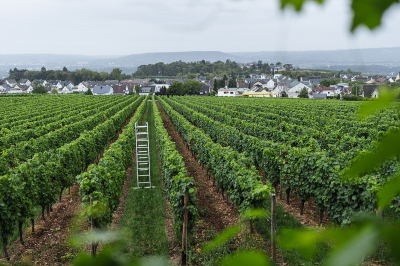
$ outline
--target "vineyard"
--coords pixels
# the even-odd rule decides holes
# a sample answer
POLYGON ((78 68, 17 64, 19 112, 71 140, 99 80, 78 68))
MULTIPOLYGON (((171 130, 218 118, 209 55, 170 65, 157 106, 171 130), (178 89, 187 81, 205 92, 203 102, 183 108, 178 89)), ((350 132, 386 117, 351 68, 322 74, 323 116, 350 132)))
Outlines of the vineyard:
MULTIPOLYGON (((205 229, 216 228, 218 232, 238 221, 238 217, 254 209, 270 209, 270 195, 278 191, 288 204, 294 196, 299 202, 298 212, 303 216, 308 202, 317 208, 319 224, 325 218, 340 226, 351 225, 357 212, 376 213, 376 195, 383 184, 387 183, 398 170, 398 158, 393 158, 356 181, 343 179, 343 172, 359 154, 367 154, 387 132, 399 129, 399 115, 394 107, 379 112, 365 120, 358 119, 359 102, 205 97, 173 97, 113 96, 99 97, 76 95, 62 96, 0 97, 0 230, 4 257, 10 258, 8 247, 18 241, 24 246, 25 231, 34 232, 38 220, 59 220, 55 213, 51 216, 52 206, 63 199, 70 188, 77 187, 82 208, 80 216, 89 222, 84 230, 109 230, 115 222, 115 213, 120 212, 123 217, 121 224, 132 238, 141 238, 133 246, 125 249, 136 255, 171 255, 176 250, 183 250, 188 243, 187 234, 197 239, 199 231, 204 236, 205 229), (154 137, 152 149, 152 178, 156 186, 152 189, 135 189, 136 176, 134 172, 135 158, 135 123, 140 124, 149 118, 149 129, 154 137), (157 240, 170 245, 161 248, 157 240), (157 217, 149 215, 154 211, 157 217)), ((387 210, 394 213, 400 211, 397 201, 387 210)), ((188 260, 194 265, 202 264, 204 257, 196 261, 194 256, 188 260)), ((91 243, 91 252, 95 255, 99 242, 91 243)), ((57 263, 64 264, 65 260, 57 258, 57 263)))
MULTIPOLYGON (((321 213, 326 212, 330 219, 342 225, 351 223, 353 215, 358 211, 374 212, 376 205, 376 195, 381 185, 387 182, 398 169, 398 161, 394 158, 357 182, 343 181, 341 171, 347 167, 357 154, 364 153, 373 148, 377 141, 388 131, 398 129, 399 116, 394 108, 380 112, 366 121, 360 121, 357 117, 358 103, 352 103, 291 100, 270 100, 197 97, 174 97, 160 99, 161 104, 171 117, 175 116, 194 125, 210 136, 210 141, 243 156, 246 165, 255 169, 263 167, 268 181, 274 188, 279 187, 286 192, 286 197, 290 198, 290 193, 295 193, 302 202, 302 209, 306 200, 313 200, 321 213)), ((200 150, 196 143, 197 138, 188 136, 186 141, 193 142, 192 149, 199 153, 200 159, 218 175, 216 168, 206 162, 210 159, 209 151, 200 150)), ((236 186, 230 187, 226 177, 230 174, 222 173, 219 185, 229 193, 236 194, 236 186)), ((176 118, 176 126, 185 137, 185 128, 176 118)), ((246 186, 257 184, 257 170, 253 183, 246 177, 246 186)), ((398 204, 390 206, 397 210, 398 204)), ((211 159, 214 164, 219 160, 211 159)), ((254 187, 251 191, 260 191, 254 187)), ((248 172, 245 176, 252 176, 248 172)))

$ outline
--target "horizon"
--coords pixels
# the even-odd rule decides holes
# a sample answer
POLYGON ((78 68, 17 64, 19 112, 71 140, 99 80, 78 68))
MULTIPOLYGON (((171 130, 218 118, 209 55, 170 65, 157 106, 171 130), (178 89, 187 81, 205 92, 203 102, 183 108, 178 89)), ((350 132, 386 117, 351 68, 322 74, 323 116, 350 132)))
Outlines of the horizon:
POLYGON ((41 55, 60 56, 75 56, 98 57, 121 57, 133 55, 161 54, 166 53, 210 53, 215 52, 227 54, 246 53, 270 53, 277 52, 275 53, 282 52, 286 53, 297 52, 316 52, 321 51, 325 52, 330 51, 339 51, 358 50, 381 49, 391 49, 400 48, 400 44, 399 46, 383 47, 358 48, 329 49, 325 49, 303 50, 293 50, 289 51, 281 50, 273 50, 251 51, 241 51, 229 52, 213 50, 206 50, 202 51, 194 50, 181 51, 159 52, 154 52, 136 53, 116 55, 106 54, 88 55, 82 54, 78 54, 46 53, 28 53, 4 54, 0 54, 0 56, 7 56, 20 55, 27 56, 32 55, 37 56, 41 55))

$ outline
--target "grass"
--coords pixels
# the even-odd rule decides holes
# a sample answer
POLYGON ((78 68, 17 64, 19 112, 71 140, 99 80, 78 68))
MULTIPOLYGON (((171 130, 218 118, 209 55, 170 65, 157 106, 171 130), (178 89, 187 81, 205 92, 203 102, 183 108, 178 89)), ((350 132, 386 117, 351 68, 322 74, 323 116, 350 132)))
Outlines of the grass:
POLYGON ((150 151, 151 165, 151 178, 152 184, 156 188, 148 189, 133 189, 136 185, 136 169, 133 173, 128 196, 126 201, 125 212, 120 224, 121 230, 126 233, 126 245, 125 252, 132 256, 139 257, 156 255, 167 256, 169 253, 169 247, 166 233, 165 216, 165 202, 161 185, 160 170, 158 162, 158 155, 155 141, 154 124, 154 117, 151 103, 148 104, 145 119, 149 124, 150 151))
MULTIPOLYGON (((278 252, 283 256, 285 262, 292 266, 297 265, 305 266, 312 265, 322 265, 327 257, 328 252, 332 249, 328 243, 321 242, 317 247, 315 255, 309 260, 305 260, 298 250, 285 250, 278 248, 278 252)), ((304 227, 300 222, 289 213, 283 209, 283 207, 277 204, 276 207, 276 212, 277 234, 279 235, 282 229, 300 229, 304 227)), ((263 237, 263 238, 270 239, 270 231, 271 225, 270 221, 260 219, 255 221, 255 225, 258 231, 263 237)), ((270 202, 268 202, 268 211, 270 208, 270 202)))

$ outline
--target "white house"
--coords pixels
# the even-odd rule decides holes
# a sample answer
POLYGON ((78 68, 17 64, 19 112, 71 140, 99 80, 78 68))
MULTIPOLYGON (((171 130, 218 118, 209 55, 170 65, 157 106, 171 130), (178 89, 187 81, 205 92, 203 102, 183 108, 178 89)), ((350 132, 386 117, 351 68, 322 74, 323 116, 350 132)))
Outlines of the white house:
POLYGON ((378 98, 379 96, 379 92, 377 88, 375 89, 374 90, 371 95, 371 98, 378 98))
POLYGON ((104 85, 97 85, 93 88, 92 93, 93 91, 93 95, 111 95, 113 94, 113 90, 112 86, 104 85))
POLYGON ((19 84, 14 87, 16 89, 21 89, 23 92, 30 93, 33 91, 33 87, 30 85, 25 85, 19 84))
POLYGON ((74 87, 72 84, 68 84, 67 86, 63 87, 61 91, 58 93, 65 94, 73 93, 74 87))
POLYGON ((151 93, 155 93, 155 86, 153 85, 149 85, 151 86, 142 86, 139 91, 139 95, 149 95, 151 93))
POLYGON ((273 90, 275 87, 275 83, 274 79, 270 79, 267 83, 266 86, 268 89, 273 90))
POLYGON ((289 89, 288 89, 287 93, 289 98, 297 98, 301 90, 305 87, 310 95, 311 91, 312 93, 312 88, 300 82, 298 84, 289 89))
POLYGON ((74 91, 81 92, 86 92, 88 89, 88 84, 84 82, 83 82, 79 83, 79 84, 76 89, 72 90, 74 91))
POLYGON ((218 92, 217 96, 222 97, 233 97, 237 96, 237 88, 230 88, 224 87, 226 88, 222 88, 218 90, 218 92))
POLYGON ((30 85, 29 85, 27 90, 25 91, 28 93, 32 93, 33 89, 34 88, 30 85))
POLYGON ((282 95, 285 91, 286 94, 287 86, 282 84, 278 84, 274 89, 273 91, 272 89, 272 97, 282 97, 282 95))
POLYGON ((14 87, 17 83, 15 79, 7 79, 6 78, 5 83, 12 87, 14 87))
POLYGON ((4 94, 8 92, 7 91, 11 88, 8 84, 4 83, 3 85, 0 85, 0 94, 4 94))
POLYGON ((396 77, 395 81, 399 81, 400 79, 400 71, 396 77))
POLYGON ((21 90, 23 89, 17 88, 11 88, 8 92, 9 94, 13 94, 26 93, 26 91, 21 90))
POLYGON ((66 86, 70 85, 74 86, 74 84, 70 81, 58 81, 56 86, 57 86, 58 89, 61 89, 66 86))
POLYGON ((28 80, 28 79, 24 79, 20 81, 19 84, 21 85, 30 86, 32 84, 31 81, 28 80))

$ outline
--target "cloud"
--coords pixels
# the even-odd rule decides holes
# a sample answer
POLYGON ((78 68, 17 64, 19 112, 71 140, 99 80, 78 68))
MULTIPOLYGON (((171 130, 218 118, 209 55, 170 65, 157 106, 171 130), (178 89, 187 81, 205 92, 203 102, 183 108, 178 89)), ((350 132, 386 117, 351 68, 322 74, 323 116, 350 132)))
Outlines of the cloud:
POLYGON ((237 51, 338 49, 367 47, 400 46, 400 37, 394 33, 400 23, 399 8, 391 10, 385 18, 383 27, 374 33, 362 29, 354 36, 349 34, 349 29, 351 14, 349 6, 350 0, 330 0, 323 6, 312 3, 306 4, 303 12, 299 14, 292 11, 280 11, 278 0, 132 0, 14 0, 2 4, 2 10, 12 10, 16 12, 3 12, 0 18, 0 31, 6 34, 9 41, 0 43, 0 53, 56 53, 79 54, 123 54, 171 51, 216 50, 230 52, 237 51))

